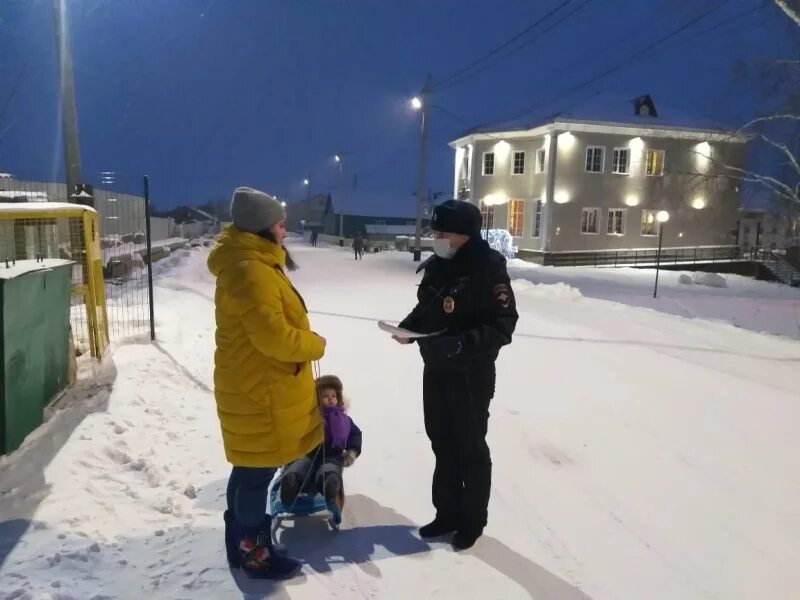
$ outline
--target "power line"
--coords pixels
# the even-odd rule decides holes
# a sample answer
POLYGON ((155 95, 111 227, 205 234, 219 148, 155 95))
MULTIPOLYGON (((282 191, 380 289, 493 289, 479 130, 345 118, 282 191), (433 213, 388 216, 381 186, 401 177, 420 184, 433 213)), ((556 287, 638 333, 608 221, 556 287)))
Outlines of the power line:
MULTIPOLYGON (((731 0, 723 0, 707 10, 695 16, 675 29, 642 48, 638 49, 622 61, 589 79, 553 94, 552 97, 562 99, 595 83, 627 67, 646 56, 648 52, 652 52, 669 40, 680 34, 701 20, 717 11, 731 0)), ((544 103, 537 101, 503 120, 511 120, 527 114, 544 103)), ((478 125, 472 129, 482 126, 478 125)))
POLYGON ((458 70, 446 77, 431 89, 435 90, 480 64, 494 56, 537 27, 551 16, 561 10, 575 0, 563 0, 557 7, 551 10, 523 30, 500 45, 466 66, 458 70))
MULTIPOLYGON (((583 3, 575 7, 570 11, 562 16, 544 30, 536 37, 523 43, 515 48, 512 48, 497 58, 507 58, 534 43, 540 41, 543 36, 553 30, 573 15, 585 8, 592 0, 584 0, 583 3)), ((461 83, 485 71, 492 66, 492 60, 488 62, 478 69, 472 72, 445 83, 440 83, 435 89, 442 90, 461 83)))
MULTIPOLYGON (((765 6, 756 6, 731 17, 704 29, 696 32, 691 35, 695 37, 705 35, 726 26, 735 21, 756 12, 763 10, 765 6)), ((570 72, 585 61, 585 57, 579 57, 577 60, 571 61, 568 65, 560 67, 560 72, 570 72)), ((682 43, 682 40, 675 40, 674 42, 661 47, 651 54, 651 55, 669 48, 673 47, 678 43, 682 43)), ((602 52, 603 55, 611 54, 607 52, 602 52)))

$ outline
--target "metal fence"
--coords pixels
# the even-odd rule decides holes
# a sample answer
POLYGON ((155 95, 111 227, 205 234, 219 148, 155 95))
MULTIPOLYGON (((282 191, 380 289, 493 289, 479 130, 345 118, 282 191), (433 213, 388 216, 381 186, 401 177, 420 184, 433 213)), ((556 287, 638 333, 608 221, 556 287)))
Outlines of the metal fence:
POLYGON ((720 246, 713 247, 663 248, 660 253, 660 257, 657 249, 621 250, 568 252, 553 253, 544 256, 544 265, 555 266, 649 266, 659 262, 663 265, 676 264, 690 264, 724 262, 740 259, 740 250, 734 246, 720 246))
POLYGON ((109 337, 96 212, 77 205, 61 205, 39 202, 35 203, 0 203, 0 256, 6 267, 14 265, 19 261, 34 261, 61 260, 73 262, 71 282, 70 321, 74 343, 80 353, 88 352, 95 357, 101 357, 108 344, 109 337))
MULTIPOLYGON (((17 178, 0 178, 0 202, 26 203, 78 203, 91 205, 96 212, 97 239, 99 251, 98 258, 104 283, 109 336, 113 339, 149 333, 154 339, 154 325, 152 299, 152 272, 150 266, 152 251, 149 227, 149 203, 146 178, 132 178, 106 172, 96 176, 97 185, 87 185, 70 194, 65 184, 44 182, 17 178)), ((74 223, 42 231, 44 236, 37 236, 34 244, 46 258, 64 257, 80 251, 81 232, 74 223)), ((74 332, 87 330, 84 324, 79 321, 80 310, 73 308, 74 332)), ((8 231, 0 231, 0 244, 8 237, 8 231)), ((18 237, 14 237, 14 244, 19 244, 18 237)))

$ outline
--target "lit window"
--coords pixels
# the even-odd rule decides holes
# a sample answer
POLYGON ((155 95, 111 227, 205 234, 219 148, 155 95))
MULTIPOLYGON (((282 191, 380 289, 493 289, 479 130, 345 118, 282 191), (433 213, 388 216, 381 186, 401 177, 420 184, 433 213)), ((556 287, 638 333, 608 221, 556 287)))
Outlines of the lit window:
POLYGON ((662 150, 648 150, 646 160, 646 174, 649 176, 662 176, 664 172, 665 152, 662 150))
POLYGON ((494 205, 487 205, 483 202, 481 202, 482 228, 485 229, 492 229, 494 224, 493 222, 494 218, 494 205))
POLYGON ((642 215, 641 232, 642 236, 657 236, 659 225, 656 216, 657 211, 651 210, 643 210, 642 215))
POLYGON ((523 235, 524 207, 524 200, 510 200, 508 207, 508 230, 513 237, 520 237, 523 235))

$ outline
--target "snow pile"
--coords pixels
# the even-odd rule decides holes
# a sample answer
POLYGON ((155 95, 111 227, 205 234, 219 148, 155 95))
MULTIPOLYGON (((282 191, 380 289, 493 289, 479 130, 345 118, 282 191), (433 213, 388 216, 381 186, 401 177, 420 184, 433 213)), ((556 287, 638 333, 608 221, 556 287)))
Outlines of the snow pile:
MULTIPOLYGON (((570 267, 546 267, 519 260, 509 261, 509 273, 513 279, 547 284, 564 283, 579 290, 584 298, 602 299, 637 307, 646 307, 660 312, 683 317, 724 321, 744 329, 800 339, 800 289, 757 280, 742 276, 728 274, 724 276, 725 286, 694 285, 696 273, 661 270, 659 277, 658 300, 653 299, 655 269, 570 267)), ((721 276, 713 274, 709 281, 721 276)))
POLYGON ((529 297, 562 301, 575 301, 579 300, 583 297, 579 290, 564 283, 546 284, 537 284, 524 280, 514 280, 512 286, 516 295, 524 294, 529 297))
POLYGON ((715 273, 709 273, 699 272, 694 274, 693 280, 695 284, 717 288, 727 288, 727 280, 722 276, 715 273))
POLYGON ((48 202, 48 196, 46 192, 39 191, 15 190, 0 190, 0 198, 25 198, 30 202, 48 202))

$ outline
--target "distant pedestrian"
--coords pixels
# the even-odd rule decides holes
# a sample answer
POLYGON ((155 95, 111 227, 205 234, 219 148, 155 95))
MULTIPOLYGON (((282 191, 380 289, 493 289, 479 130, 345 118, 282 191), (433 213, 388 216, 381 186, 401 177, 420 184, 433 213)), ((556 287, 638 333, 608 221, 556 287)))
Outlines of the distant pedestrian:
POLYGON ((356 234, 356 235, 353 241, 353 248, 355 256, 355 260, 363 259, 363 256, 365 244, 364 240, 361 234, 356 234))
POLYGON ((318 231, 314 228, 311 233, 311 243, 312 247, 316 247, 317 246, 318 236, 318 231))

